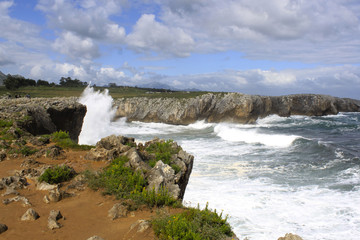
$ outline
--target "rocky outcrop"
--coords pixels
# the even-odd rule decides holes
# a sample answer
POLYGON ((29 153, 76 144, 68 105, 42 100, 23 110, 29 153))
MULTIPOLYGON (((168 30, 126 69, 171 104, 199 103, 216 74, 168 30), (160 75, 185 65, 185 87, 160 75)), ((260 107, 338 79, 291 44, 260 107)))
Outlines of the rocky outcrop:
POLYGON ((77 142, 79 134, 80 134, 83 122, 86 112, 86 107, 83 105, 77 102, 77 98, 35 98, 31 99, 27 98, 20 98, 16 99, 0 99, 0 119, 7 119, 16 120, 16 126, 28 132, 33 135, 49 134, 60 130, 69 132, 70 138, 77 142))
POLYGON ((114 102, 117 109, 115 118, 126 117, 129 121, 160 122, 172 124, 188 124, 193 123, 198 120, 205 120, 208 122, 224 122, 251 123, 255 122, 258 118, 262 118, 272 114, 276 114, 280 116, 300 115, 319 116, 334 114, 341 112, 360 112, 360 101, 352 99, 340 98, 324 95, 306 94, 302 94, 283 96, 267 96, 249 95, 237 93, 226 93, 219 94, 213 93, 209 93, 198 97, 187 99, 165 98, 137 98, 119 99, 114 102))
POLYGON ((62 225, 56 221, 60 220, 59 219, 63 218, 63 217, 59 210, 51 210, 48 218, 48 228, 52 230, 54 229, 58 229, 62 227, 62 225))
POLYGON ((303 240, 300 236, 290 233, 288 233, 283 237, 278 238, 278 240, 303 240))
POLYGON ((147 189, 157 191, 164 187, 168 190, 171 195, 176 199, 183 199, 184 193, 189 180, 193 165, 194 157, 184 151, 174 142, 169 143, 174 152, 167 164, 165 159, 159 159, 155 162, 155 166, 151 167, 149 162, 154 160, 155 154, 147 151, 148 147, 154 144, 162 144, 166 141, 156 138, 143 144, 136 144, 133 138, 128 138, 121 136, 112 135, 102 139, 97 143, 95 148, 91 149, 85 157, 86 159, 99 161, 100 160, 110 161, 120 156, 127 156, 128 162, 124 165, 142 173, 148 184, 147 189))
POLYGON ((21 221, 33 221, 39 218, 40 217, 39 215, 34 209, 30 208, 23 214, 22 218, 21 216, 21 221))
POLYGON ((0 223, 0 234, 8 230, 8 229, 7 225, 0 223))

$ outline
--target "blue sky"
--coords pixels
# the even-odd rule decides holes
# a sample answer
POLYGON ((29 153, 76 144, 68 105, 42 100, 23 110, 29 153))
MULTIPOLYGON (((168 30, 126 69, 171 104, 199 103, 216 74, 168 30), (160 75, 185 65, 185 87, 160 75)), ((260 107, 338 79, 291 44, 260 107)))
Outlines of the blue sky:
POLYGON ((0 71, 6 74, 20 74, 29 78, 58 82, 61 77, 68 76, 99 85, 114 83, 121 85, 139 86, 154 82, 162 83, 179 89, 194 88, 213 91, 235 91, 249 94, 272 95, 281 95, 299 93, 318 93, 360 99, 360 2, 356 0, 224 0, 68 0, 8 0, 0 2, 0 71))

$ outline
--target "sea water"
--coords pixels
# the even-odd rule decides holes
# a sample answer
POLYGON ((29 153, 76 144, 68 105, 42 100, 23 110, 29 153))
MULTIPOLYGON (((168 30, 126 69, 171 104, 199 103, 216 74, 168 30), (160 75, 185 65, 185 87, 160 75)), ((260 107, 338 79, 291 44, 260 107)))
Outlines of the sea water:
POLYGON ((240 239, 266 240, 275 239, 289 232, 298 234, 305 240, 351 240, 360 240, 360 113, 342 113, 335 116, 317 117, 298 116, 286 117, 270 116, 259 120, 253 125, 224 123, 214 124, 201 121, 185 126, 179 126, 157 123, 126 122, 125 118, 114 122, 110 121, 114 113, 111 107, 112 99, 106 92, 100 93, 88 88, 80 100, 88 108, 79 143, 94 144, 101 138, 113 134, 135 137, 138 142, 144 142, 156 137, 176 140, 184 150, 194 155, 194 167, 184 197, 185 204, 196 207, 198 203, 203 208, 208 201, 210 208, 229 214, 229 221, 234 231, 240 239))

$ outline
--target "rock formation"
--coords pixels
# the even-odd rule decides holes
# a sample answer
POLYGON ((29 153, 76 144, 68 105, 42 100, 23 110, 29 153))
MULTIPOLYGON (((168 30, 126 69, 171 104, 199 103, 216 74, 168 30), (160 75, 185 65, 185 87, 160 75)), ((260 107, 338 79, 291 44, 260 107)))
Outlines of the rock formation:
POLYGON ((70 138, 77 142, 82 126, 84 117, 86 113, 86 108, 83 104, 77 103, 77 98, 36 98, 32 99, 24 98, 19 98, 17 99, 0 99, 0 119, 15 119, 17 126, 33 135, 49 134, 60 130, 69 132, 70 138))
POLYGON ((262 118, 272 114, 276 114, 280 116, 300 115, 319 116, 334 114, 341 112, 360 112, 360 101, 352 99, 334 97, 325 95, 305 94, 272 97, 268 96, 248 95, 237 93, 225 93, 219 94, 213 93, 209 93, 198 97, 186 99, 166 98, 135 98, 119 99, 114 102, 117 109, 115 118, 126 117, 129 121, 160 122, 171 124, 188 124, 193 123, 198 120, 205 120, 208 122, 224 122, 251 123, 255 122, 258 118, 262 118))
POLYGON ((172 142, 171 149, 177 149, 176 153, 172 154, 171 159, 169 164, 164 163, 161 159, 156 162, 154 167, 149 166, 149 161, 153 158, 153 154, 147 152, 146 150, 151 144, 164 143, 164 141, 156 138, 154 140, 141 144, 136 145, 133 138, 128 138, 121 136, 112 135, 102 139, 97 143, 95 148, 91 149, 85 158, 91 160, 103 160, 110 161, 120 156, 126 156, 129 160, 125 166, 130 167, 136 171, 142 172, 148 183, 147 189, 157 191, 162 187, 166 187, 171 195, 176 199, 183 199, 185 191, 192 169, 194 157, 184 151, 174 142, 172 142), (177 173, 172 167, 176 165, 177 173))

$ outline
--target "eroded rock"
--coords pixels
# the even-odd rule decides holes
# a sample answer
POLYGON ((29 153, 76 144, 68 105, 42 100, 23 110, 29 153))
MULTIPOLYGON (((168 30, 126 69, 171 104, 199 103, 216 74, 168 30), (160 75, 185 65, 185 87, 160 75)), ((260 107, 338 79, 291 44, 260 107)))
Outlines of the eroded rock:
POLYGON ((108 217, 109 217, 113 220, 114 220, 121 217, 126 217, 128 212, 127 207, 123 205, 120 203, 116 203, 108 212, 108 217))
POLYGON ((51 210, 48 218, 48 224, 47 224, 49 229, 54 230, 52 229, 57 229, 62 227, 62 225, 56 221, 58 220, 62 218, 63 218, 63 217, 59 210, 51 210))
POLYGON ((21 216, 21 221, 33 221, 39 218, 40 217, 39 215, 34 209, 30 208, 23 214, 22 218, 21 216))
POLYGON ((7 225, 0 223, 0 234, 8 230, 8 229, 7 225))
POLYGON ((283 237, 278 238, 278 240, 303 240, 300 236, 290 233, 288 233, 283 237))

